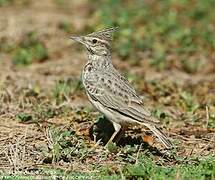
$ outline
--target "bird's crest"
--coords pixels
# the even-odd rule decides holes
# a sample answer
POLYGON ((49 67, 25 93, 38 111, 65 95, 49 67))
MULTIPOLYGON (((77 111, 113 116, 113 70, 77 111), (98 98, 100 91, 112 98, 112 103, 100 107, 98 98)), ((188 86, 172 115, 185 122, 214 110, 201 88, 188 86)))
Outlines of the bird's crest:
POLYGON ((113 33, 114 32, 118 30, 118 27, 114 27, 112 28, 108 28, 100 31, 94 32, 90 34, 87 35, 87 37, 95 37, 100 39, 103 40, 110 42, 112 41, 112 37, 113 33))

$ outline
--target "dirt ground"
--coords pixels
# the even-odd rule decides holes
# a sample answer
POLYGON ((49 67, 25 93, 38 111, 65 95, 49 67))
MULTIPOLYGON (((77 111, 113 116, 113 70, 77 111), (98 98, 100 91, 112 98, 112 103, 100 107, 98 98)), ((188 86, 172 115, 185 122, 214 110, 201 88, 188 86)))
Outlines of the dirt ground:
MULTIPOLYGON (((44 42, 48 50, 49 57, 47 61, 32 64, 27 66, 17 66, 12 63, 13 53, 4 52, 0 52, 0 170, 11 173, 22 171, 32 174, 38 174, 40 167, 53 167, 41 149, 47 149, 52 141, 49 132, 51 127, 58 127, 64 129, 68 129, 83 137, 84 141, 91 147, 94 141, 90 139, 88 129, 92 126, 95 121, 98 114, 91 106, 86 97, 83 90, 73 91, 65 101, 59 104, 53 98, 52 93, 57 81, 71 79, 75 81, 80 79, 81 71, 86 59, 85 51, 80 51, 78 45, 71 42, 68 38, 68 34, 59 29, 59 23, 65 20, 72 23, 72 32, 81 32, 86 26, 90 26, 91 20, 87 18, 91 10, 80 3, 74 3, 70 12, 59 10, 51 0, 41 2, 39 1, 32 1, 29 5, 23 6, 20 5, 1 7, 0 13, 1 33, 1 40, 7 42, 8 45, 18 44, 29 31, 36 31, 41 41, 44 42), (18 116, 23 113, 33 114, 38 118, 36 122, 20 122, 18 116), (55 114, 51 117, 45 116, 40 112, 38 107, 45 108, 51 107, 55 114), (84 106, 91 109, 91 115, 76 116, 77 109, 83 109, 84 106), (63 112, 62 107, 69 109, 67 113, 63 112), (36 92, 38 95, 31 95, 36 92)), ((210 117, 214 118, 215 110, 215 63, 209 64, 208 71, 201 73, 190 74, 175 69, 171 70, 157 71, 150 66, 145 60, 141 61, 141 65, 130 68, 130 63, 123 61, 114 53, 113 60, 116 67, 122 72, 127 71, 139 77, 136 87, 139 93, 146 97, 146 102, 151 109, 163 104, 162 109, 168 116, 169 120, 161 123, 164 127, 164 131, 170 136, 177 148, 176 154, 181 157, 215 155, 215 128, 210 117), (177 106, 181 99, 179 93, 187 89, 191 94, 195 95, 200 106, 192 113, 186 111, 185 105, 177 106), (165 94, 159 94, 160 91, 165 92, 165 94)), ((71 164, 59 162, 55 165, 63 169, 77 169, 75 163, 71 164)), ((141 136, 142 132, 138 128, 128 132, 133 136, 141 136)), ((88 171, 84 164, 79 164, 79 170, 88 171)), ((97 150, 101 150, 104 146, 99 146, 97 150)), ((160 147, 158 142, 154 146, 160 147)), ((89 158, 89 162, 93 160, 89 158)))

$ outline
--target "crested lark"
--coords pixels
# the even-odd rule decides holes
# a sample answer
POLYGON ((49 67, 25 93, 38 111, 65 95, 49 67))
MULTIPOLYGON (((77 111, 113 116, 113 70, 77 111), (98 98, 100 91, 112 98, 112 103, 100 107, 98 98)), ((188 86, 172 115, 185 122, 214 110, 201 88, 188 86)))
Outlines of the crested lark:
POLYGON ((137 94, 135 90, 129 83, 114 67, 111 60, 111 46, 112 34, 117 28, 111 28, 100 31, 92 33, 85 36, 73 36, 70 38, 83 44, 86 48, 88 56, 88 60, 86 64, 83 69, 82 75, 82 79, 85 90, 88 97, 91 103, 102 113, 111 121, 114 127, 115 131, 111 137, 107 144, 112 141, 119 132, 121 128, 125 129, 129 125, 136 125, 138 124, 143 125, 150 129, 158 138, 163 144, 167 148, 172 148, 172 144, 166 135, 162 132, 156 126, 158 122, 145 107, 141 99, 137 94))

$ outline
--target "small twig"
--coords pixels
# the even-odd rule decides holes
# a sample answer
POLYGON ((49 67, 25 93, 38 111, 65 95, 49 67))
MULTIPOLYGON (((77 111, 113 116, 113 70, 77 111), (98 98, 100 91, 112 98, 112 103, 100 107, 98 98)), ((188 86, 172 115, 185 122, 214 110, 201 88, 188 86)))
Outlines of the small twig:
POLYGON ((125 180, 126 179, 124 175, 123 174, 121 166, 118 166, 118 169, 122 180, 125 180))
POLYGON ((202 152, 208 148, 211 144, 211 143, 215 142, 213 141, 215 137, 215 135, 214 133, 211 139, 207 145, 202 149, 201 150, 201 151, 197 153, 198 156, 201 155, 202 152))
MULTIPOLYGON (((188 138, 181 135, 179 135, 175 133, 172 132, 171 134, 176 136, 180 138, 185 141, 195 142, 198 141, 203 141, 201 140, 207 141, 205 142, 211 141, 211 140, 206 138, 200 138, 202 139, 197 138, 193 139, 188 138)), ((215 143, 215 139, 214 142, 213 140, 212 141, 213 142, 215 143)))
POLYGON ((24 136, 22 136, 17 139, 15 144, 9 143, 6 148, 5 147, 4 153, 7 158, 7 160, 9 161, 11 168, 12 166, 13 172, 14 173, 15 173, 19 171, 24 169, 24 165, 26 160, 26 148, 25 144, 28 131, 28 126, 25 131, 25 132, 24 136), (21 144, 25 143, 24 144, 24 145, 21 144))
POLYGON ((13 164, 11 159, 7 151, 7 148, 4 153, 5 153, 5 155, 7 158, 10 164, 13 164))
POLYGON ((53 140, 51 132, 49 128, 47 128, 46 131, 46 137, 49 145, 50 147, 53 143, 53 140))
POLYGON ((206 106, 206 130, 208 128, 209 118, 209 109, 207 105, 206 106))
POLYGON ((138 160, 141 148, 142 148, 142 143, 141 143, 136 156, 135 163, 136 165, 138 162, 138 160))

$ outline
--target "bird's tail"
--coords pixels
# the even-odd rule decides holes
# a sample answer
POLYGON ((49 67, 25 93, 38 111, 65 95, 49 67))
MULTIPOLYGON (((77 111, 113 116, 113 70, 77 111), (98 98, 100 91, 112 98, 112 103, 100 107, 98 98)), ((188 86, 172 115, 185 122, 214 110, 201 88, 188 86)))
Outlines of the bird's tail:
POLYGON ((150 124, 145 124, 144 122, 144 125, 152 131, 163 144, 167 149, 169 149, 173 148, 173 145, 167 136, 160 130, 154 125, 150 124))

